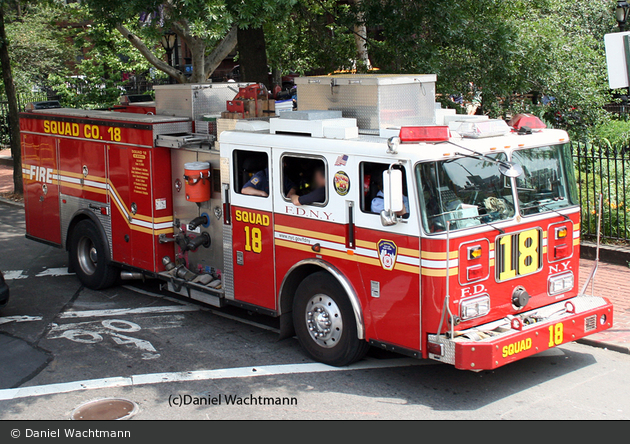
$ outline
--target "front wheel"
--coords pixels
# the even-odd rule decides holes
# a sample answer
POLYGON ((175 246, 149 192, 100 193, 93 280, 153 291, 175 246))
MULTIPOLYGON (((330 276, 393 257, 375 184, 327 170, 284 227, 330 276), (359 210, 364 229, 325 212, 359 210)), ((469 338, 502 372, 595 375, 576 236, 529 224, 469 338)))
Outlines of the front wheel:
POLYGON ((351 364, 362 358, 370 347, 366 341, 358 339, 356 322, 350 301, 338 282, 326 272, 317 272, 304 279, 297 289, 293 306, 293 318, 295 330, 300 343, 307 353, 315 360, 334 366, 343 366, 351 364))
POLYGON ((96 226, 91 220, 81 220, 75 227, 70 236, 69 255, 69 260, 80 281, 87 287, 91 289, 98 290, 112 286, 116 281, 118 273, 117 269, 111 265, 106 242, 96 226))

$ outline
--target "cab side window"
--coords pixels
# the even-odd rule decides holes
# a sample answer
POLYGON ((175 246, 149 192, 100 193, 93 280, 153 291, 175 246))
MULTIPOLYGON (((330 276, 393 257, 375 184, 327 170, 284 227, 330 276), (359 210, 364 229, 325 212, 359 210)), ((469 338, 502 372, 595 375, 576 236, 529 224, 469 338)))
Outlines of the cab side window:
MULTIPOLYGON (((384 208, 383 181, 383 172, 389 169, 390 165, 385 163, 365 162, 359 164, 361 182, 362 188, 360 198, 360 207, 362 212, 370 214, 379 214, 384 208)), ((403 187, 405 210, 399 215, 405 218, 409 218, 410 207, 409 203, 405 168, 397 164, 394 168, 402 171, 403 175, 403 187)))
POLYGON ((328 200, 328 171, 324 159, 320 158, 285 155, 281 157, 281 167, 282 195, 285 200, 293 202, 296 205, 307 205, 324 206, 328 200))
POLYGON ((242 194, 268 198, 270 181, 269 172, 269 162, 268 155, 263 152, 240 150, 234 150, 233 155, 234 175, 235 179, 234 188, 235 192, 242 194))

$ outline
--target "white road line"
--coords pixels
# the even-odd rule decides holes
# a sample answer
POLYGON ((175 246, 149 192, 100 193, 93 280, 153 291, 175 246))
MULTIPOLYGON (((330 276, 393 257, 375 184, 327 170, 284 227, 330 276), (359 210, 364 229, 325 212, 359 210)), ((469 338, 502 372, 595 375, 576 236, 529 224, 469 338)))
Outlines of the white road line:
MULTIPOLYGON (((205 306, 199 305, 198 307, 200 311, 207 311, 217 316, 232 320, 234 320, 244 324, 253 326, 276 333, 281 331, 277 328, 253 321, 240 317, 228 314, 221 311, 212 309, 205 306)), ((123 288, 142 294, 154 297, 160 298, 179 303, 188 304, 192 306, 197 306, 196 303, 192 303, 161 294, 155 293, 134 287, 133 286, 123 285, 123 288)))
POLYGON ((169 306, 147 307, 119 309, 93 310, 81 311, 70 311, 59 314, 59 319, 89 318, 96 317, 105 317, 127 315, 157 313, 167 313, 186 312, 199 311, 201 308, 190 305, 184 306, 169 306))
POLYGON ((23 274, 23 270, 8 270, 3 272, 3 273, 5 280, 11 280, 24 279, 28 278, 28 276, 23 274))
POLYGON ((376 360, 372 359, 362 361, 347 367, 334 367, 319 363, 272 365, 256 367, 244 367, 183 372, 156 373, 152 374, 136 375, 129 377, 115 377, 27 387, 0 390, 0 401, 89 390, 116 387, 124 387, 188 381, 200 381, 280 375, 345 371, 376 369, 439 364, 435 361, 402 358, 400 359, 376 360))
POLYGON ((76 273, 70 273, 69 274, 67 267, 62 268, 49 268, 37 274, 36 277, 51 276, 62 276, 73 275, 76 273))
POLYGON ((0 325, 12 322, 14 322, 18 323, 25 322, 40 321, 44 318, 41 316, 32 316, 22 315, 20 316, 19 316, 0 317, 0 325))

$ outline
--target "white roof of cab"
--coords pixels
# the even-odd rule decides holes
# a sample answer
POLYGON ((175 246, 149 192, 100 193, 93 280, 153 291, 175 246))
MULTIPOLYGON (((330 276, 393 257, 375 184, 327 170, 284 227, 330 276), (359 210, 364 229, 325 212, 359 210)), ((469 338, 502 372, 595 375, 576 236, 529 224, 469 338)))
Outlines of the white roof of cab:
POLYGON ((520 135, 513 133, 503 136, 483 138, 479 139, 452 137, 449 142, 433 143, 403 143, 398 146, 397 155, 387 154, 387 138, 362 135, 354 139, 342 140, 290 135, 273 135, 266 132, 226 131, 220 134, 220 144, 235 144, 256 147, 271 147, 298 153, 303 152, 317 155, 322 153, 353 155, 361 157, 378 157, 402 160, 409 159, 412 163, 425 160, 438 160, 455 156, 459 152, 466 154, 471 154, 455 145, 459 145, 480 152, 488 154, 503 152, 507 152, 518 149, 565 143, 569 141, 568 134, 564 130, 544 129, 525 135, 520 135))

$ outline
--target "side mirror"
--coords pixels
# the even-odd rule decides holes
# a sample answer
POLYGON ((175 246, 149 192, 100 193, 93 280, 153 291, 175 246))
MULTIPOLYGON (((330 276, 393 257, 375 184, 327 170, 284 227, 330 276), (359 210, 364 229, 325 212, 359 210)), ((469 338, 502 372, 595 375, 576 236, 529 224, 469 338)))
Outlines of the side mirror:
POLYGON ((391 226, 397 224, 398 220, 396 213, 404 210, 403 189, 403 179, 401 170, 391 168, 383 172, 383 182, 384 208, 381 212, 381 222, 383 226, 391 226))

